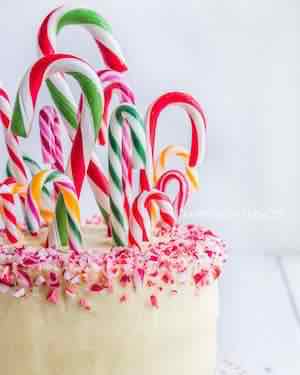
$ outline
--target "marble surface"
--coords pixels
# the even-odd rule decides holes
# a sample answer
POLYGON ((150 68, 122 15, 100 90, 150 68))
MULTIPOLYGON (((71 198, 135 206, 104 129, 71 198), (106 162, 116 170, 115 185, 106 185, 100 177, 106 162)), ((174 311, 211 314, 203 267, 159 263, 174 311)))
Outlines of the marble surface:
POLYGON ((300 278, 300 257, 294 256, 286 256, 282 257, 269 255, 236 255, 232 254, 221 282, 221 299, 220 306, 221 314, 219 323, 220 361, 225 358, 219 370, 219 375, 249 375, 300 375, 300 322, 299 318, 300 298, 299 286, 300 278), (235 365, 237 369, 230 369, 230 364, 235 365), (227 370, 225 363, 228 362, 227 370))

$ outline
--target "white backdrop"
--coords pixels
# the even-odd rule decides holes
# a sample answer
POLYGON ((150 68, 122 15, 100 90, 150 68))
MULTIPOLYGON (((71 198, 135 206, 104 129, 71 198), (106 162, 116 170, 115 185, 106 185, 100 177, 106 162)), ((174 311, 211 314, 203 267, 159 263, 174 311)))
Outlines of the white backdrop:
MULTIPOLYGON (((298 236, 299 220, 299 192, 300 188, 297 113, 297 95, 300 91, 299 27, 300 6, 296 0, 231 0, 227 1, 173 0, 129 0, 125 2, 114 0, 91 0, 83 3, 96 9, 109 20, 122 47, 129 66, 128 80, 137 94, 139 108, 144 113, 148 105, 159 95, 168 90, 181 90, 189 92, 199 99, 206 110, 209 122, 208 152, 206 162, 200 171, 201 191, 192 198, 187 213, 188 219, 211 226, 223 235, 234 251, 279 251, 300 250, 300 241, 298 236)), ((0 78, 13 97, 24 70, 36 59, 36 32, 41 19, 53 8, 61 3, 54 0, 34 1, 1 0, 1 39, 0 78)), ((83 56, 96 68, 103 66, 95 47, 87 34, 79 28, 64 29, 59 38, 59 50, 83 56)), ((162 115, 159 134, 162 144, 188 142, 189 135, 185 117, 177 110, 162 115)), ((33 136, 24 142, 24 149, 40 158, 36 127, 33 136)), ((83 197, 85 214, 95 211, 94 203, 85 190, 83 197)), ((1 155, 5 155, 5 148, 3 140, 0 144, 1 155)), ((40 101, 41 105, 48 100, 45 91, 44 97, 40 101)), ((5 163, 5 157, 1 157, 1 168, 5 163)))

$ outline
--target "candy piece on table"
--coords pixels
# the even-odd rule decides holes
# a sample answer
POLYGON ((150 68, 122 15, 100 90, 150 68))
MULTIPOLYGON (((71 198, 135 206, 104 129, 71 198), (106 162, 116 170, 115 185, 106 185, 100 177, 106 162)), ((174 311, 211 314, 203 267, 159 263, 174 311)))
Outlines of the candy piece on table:
POLYGON ((175 197, 172 203, 175 212, 178 219, 180 217, 186 204, 189 197, 190 189, 188 181, 184 174, 177 170, 169 170, 162 174, 157 183, 156 186, 157 189, 163 192, 166 192, 168 185, 174 181, 178 182, 178 192, 175 197))
POLYGON ((166 194, 158 190, 154 189, 153 190, 141 192, 136 198, 133 203, 132 208, 132 213, 130 221, 130 226, 129 241, 130 245, 135 245, 141 248, 142 242, 150 240, 153 231, 150 212, 151 206, 155 203, 159 208, 159 215, 162 222, 171 228, 176 224, 176 215, 172 204, 170 200, 166 194))
POLYGON ((149 163, 148 177, 150 180, 150 184, 153 184, 153 170, 152 170, 155 160, 155 152, 156 130, 159 117, 162 111, 168 107, 177 106, 184 109, 190 119, 191 129, 191 142, 189 164, 190 167, 195 167, 201 164, 205 156, 206 140, 206 125, 207 123, 205 114, 201 106, 193 97, 188 94, 180 92, 169 92, 159 97, 149 108, 147 112, 146 119, 147 138, 149 143, 149 151, 152 157, 152 163, 149 163))
POLYGON ((75 79, 82 89, 85 99, 88 104, 83 112, 81 125, 76 133, 72 147, 67 169, 67 174, 73 179, 77 195, 79 196, 81 191, 86 172, 96 143, 98 132, 101 125, 103 110, 103 95, 102 88, 96 73, 87 63, 80 59, 71 55, 63 54, 55 54, 39 59, 28 71, 25 75, 18 91, 13 114, 11 127, 13 132, 17 135, 24 137, 28 137, 30 133, 34 117, 36 104, 42 85, 51 75, 58 73, 66 73, 75 79))
POLYGON ((50 165, 54 169, 64 172, 64 167, 63 152, 61 138, 61 123, 60 118, 55 108, 51 106, 44 106, 40 111, 39 118, 40 134, 42 153, 44 163, 50 165))
POLYGON ((89 32, 95 41, 95 42, 106 65, 111 69, 121 72, 127 70, 127 66, 119 45, 113 36, 110 24, 99 14, 93 10, 70 5, 66 5, 53 10, 43 21, 40 27, 38 35, 38 44, 41 55, 47 55, 56 53, 57 37, 64 27, 69 26, 80 26, 89 32))
POLYGON ((175 156, 181 158, 185 163, 185 175, 188 180, 192 191, 199 190, 200 185, 198 175, 197 169, 194 167, 190 167, 188 164, 190 157, 189 152, 183 147, 175 145, 169 145, 162 150, 159 155, 155 163, 154 168, 154 179, 155 185, 159 179, 164 172, 166 168, 169 159, 175 156))
MULTIPOLYGON (((116 108, 111 117, 109 128, 109 142, 108 147, 109 173, 111 193, 110 199, 112 231, 113 239, 116 245, 122 246, 128 244, 128 224, 129 212, 126 211, 125 205, 125 194, 129 193, 123 189, 122 181, 123 177, 122 160, 123 156, 122 151, 123 129, 126 122, 130 129, 130 135, 133 147, 133 168, 139 169, 140 173, 147 168, 147 149, 144 122, 141 116, 135 106, 128 104, 121 104, 116 108)), ((126 198, 131 203, 131 197, 126 198)))
POLYGON ((4 224, 6 237, 9 243, 13 244, 18 242, 20 238, 20 231, 18 226, 16 205, 15 202, 15 196, 19 189, 18 185, 15 178, 7 178, 0 182, 0 193, 1 211, 2 219, 4 224))
POLYGON ((42 202, 42 188, 50 180, 54 183, 57 200, 54 213, 45 218, 48 222, 49 228, 48 246, 60 247, 69 245, 70 249, 78 251, 82 249, 82 240, 79 203, 74 184, 70 178, 60 172, 53 170, 43 170, 34 176, 29 186, 26 202, 27 217, 32 234, 36 234, 40 229, 42 221, 41 220, 43 214, 41 210, 42 202))

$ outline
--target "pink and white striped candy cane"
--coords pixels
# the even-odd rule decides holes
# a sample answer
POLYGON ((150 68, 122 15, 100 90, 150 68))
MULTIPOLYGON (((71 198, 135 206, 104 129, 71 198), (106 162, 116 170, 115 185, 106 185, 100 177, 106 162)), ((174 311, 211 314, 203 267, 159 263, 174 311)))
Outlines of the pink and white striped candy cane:
POLYGON ((41 110, 39 116, 40 133, 42 152, 43 160, 45 164, 50 164, 51 168, 62 172, 64 171, 64 167, 63 152, 61 140, 61 123, 60 118, 55 108, 51 106, 44 106, 41 110))
POLYGON ((171 182, 176 181, 178 184, 179 189, 172 203, 174 209, 178 219, 180 217, 185 206, 187 202, 190 192, 190 188, 189 183, 187 179, 181 171, 175 170, 169 170, 162 174, 157 183, 156 186, 157 189, 165 193, 168 187, 171 182))
POLYGON ((132 207, 132 213, 130 223, 129 243, 132 245, 136 245, 140 248, 143 242, 151 240, 152 228, 151 217, 150 213, 151 203, 157 204, 159 208, 159 213, 161 221, 171 227, 175 225, 176 221, 176 215, 172 204, 170 200, 166 194, 158 190, 154 189, 150 191, 144 191, 139 194, 134 201, 132 207))
POLYGON ((13 188, 16 184, 16 180, 13 178, 8 178, 5 180, 0 182, 0 190, 1 208, 2 218, 5 228, 5 232, 7 239, 9 243, 13 244, 18 242, 20 237, 20 232, 18 228, 16 208, 14 195, 13 188))
POLYGON ((159 97, 148 109, 146 117, 146 125, 149 145, 149 151, 152 157, 152 163, 149 163, 148 177, 150 180, 150 185, 153 185, 153 167, 155 160, 155 152, 156 130, 160 113, 166 108, 172 106, 177 106, 183 108, 189 117, 191 126, 191 142, 189 164, 190 167, 199 166, 204 160, 206 144, 206 132, 207 122, 205 114, 200 104, 191 95, 180 92, 169 92, 159 97))

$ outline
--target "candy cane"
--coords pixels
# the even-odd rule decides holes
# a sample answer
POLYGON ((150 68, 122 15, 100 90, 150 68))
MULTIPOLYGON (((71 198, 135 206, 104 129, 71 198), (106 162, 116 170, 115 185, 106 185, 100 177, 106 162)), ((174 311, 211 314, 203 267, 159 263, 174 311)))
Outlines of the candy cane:
POLYGON ((179 188, 174 200, 173 200, 172 204, 177 217, 178 218, 180 217, 189 197, 190 190, 188 181, 184 174, 179 171, 175 170, 170 170, 162 174, 157 183, 156 186, 157 189, 165 193, 169 184, 175 180, 178 184, 179 188))
POLYGON ((38 43, 41 55, 47 55, 56 53, 57 36, 65 26, 76 25, 81 26, 90 33, 99 49, 105 63, 111 69, 121 72, 127 70, 125 61, 118 43, 113 36, 111 27, 107 21, 100 15, 93 10, 69 5, 60 7, 52 11, 43 21, 40 27, 38 35, 38 43))
MULTIPOLYGON (((39 50, 41 55, 45 56, 56 53, 56 41, 57 35, 66 25, 82 25, 91 34, 100 50, 102 56, 106 65, 110 68, 121 72, 127 70, 124 59, 117 42, 113 38, 110 26, 102 17, 92 10, 79 8, 71 6, 63 6, 51 12, 44 20, 39 30, 38 38, 39 50)), ((53 75, 47 83, 50 93, 55 103, 67 125, 68 134, 72 141, 78 123, 77 108, 74 98, 68 85, 62 75, 53 75)), ((93 192, 99 208, 103 216, 108 227, 108 235, 110 230, 109 221, 109 186, 108 179, 96 155, 94 154, 88 170, 88 180, 93 192)))
POLYGON ((1 213, 5 228, 5 232, 7 239, 9 243, 13 244, 18 242, 20 238, 20 232, 18 226, 16 210, 15 199, 15 194, 18 188, 16 187, 17 183, 15 178, 8 178, 1 181, 0 184, 1 213))
POLYGON ((8 154, 9 162, 9 170, 12 176, 21 184, 25 184, 28 182, 29 178, 28 170, 25 163, 23 159, 23 153, 21 152, 18 138, 13 134, 10 129, 11 117, 11 106, 10 102, 9 97, 5 89, 0 84, 0 119, 4 127, 5 135, 5 140, 8 154))
MULTIPOLYGON (((104 109, 103 120, 104 126, 100 129, 99 136, 99 140, 100 144, 106 144, 106 130, 108 126, 111 113, 110 110, 112 99, 114 93, 118 94, 120 104, 121 103, 126 103, 135 104, 135 97, 133 92, 125 82, 123 76, 119 73, 112 70, 107 69, 98 71, 98 75, 103 85, 104 93, 104 109)), ((124 203, 128 218, 131 202, 130 198, 132 187, 132 148, 130 136, 130 126, 125 122, 123 126, 122 151, 122 181, 125 194, 124 195, 125 202, 124 203)))
POLYGON ((111 212, 111 219, 113 239, 116 245, 128 245, 128 217, 124 205, 125 193, 122 184, 123 171, 122 168, 122 147, 123 127, 126 122, 129 126, 133 147, 133 159, 134 167, 144 171, 147 167, 146 152, 146 141, 144 123, 142 118, 137 110, 133 105, 127 104, 121 104, 114 112, 111 117, 109 128, 109 142, 108 146, 109 172, 111 192, 110 202, 111 212))
POLYGON ((79 196, 81 191, 84 178, 90 162, 97 138, 99 129, 101 125, 103 106, 103 95, 102 88, 96 73, 87 63, 80 59, 71 55, 61 54, 55 54, 42 58, 35 63, 25 75, 19 88, 12 118, 12 123, 11 127, 14 133, 19 136, 28 137, 30 133, 33 121, 37 99, 42 85, 52 74, 61 73, 65 73, 71 76, 79 83, 88 104, 83 113, 81 125, 76 134, 71 151, 67 169, 67 173, 74 182, 77 195, 79 196), (90 122, 88 114, 90 114, 91 120, 90 122))
POLYGON ((54 107, 50 106, 44 106, 41 110, 39 116, 40 134, 42 150, 42 154, 44 163, 51 165, 51 168, 56 169, 62 172, 64 171, 63 151, 62 147, 61 138, 61 125, 59 116, 57 112, 54 107))
POLYGON ((135 245, 141 247, 142 243, 151 239, 152 228, 150 210, 151 204, 154 203, 158 205, 160 210, 160 217, 162 221, 166 224, 171 227, 175 225, 176 221, 176 217, 173 206, 167 195, 157 190, 154 189, 150 191, 144 191, 139 194, 134 201, 132 207, 132 214, 130 222, 130 230, 129 241, 130 245, 135 245))
POLYGON ((70 178, 57 171, 51 170, 43 170, 34 176, 29 186, 26 202, 27 217, 32 234, 37 234, 41 226, 41 220, 42 214, 41 210, 42 202, 42 188, 49 180, 53 182, 57 193, 60 193, 56 204, 54 218, 48 217, 48 220, 50 225, 49 232, 48 245, 60 247, 68 244, 70 249, 78 251, 82 249, 82 236, 81 231, 79 202, 76 193, 74 184, 70 178))
POLYGON ((164 172, 166 168, 167 163, 170 158, 174 156, 181 158, 185 163, 185 175, 190 185, 191 190, 198 190, 200 185, 197 171, 195 167, 189 167, 188 163, 190 156, 189 152, 184 148, 180 146, 173 145, 169 145, 162 150, 159 155, 155 163, 154 170, 154 183, 156 184, 159 179, 164 172))
POLYGON ((206 118, 203 110, 200 104, 191 96, 187 94, 179 92, 170 92, 158 98, 148 109, 146 119, 146 124, 149 146, 149 151, 152 156, 152 164, 149 163, 148 177, 152 185, 153 181, 153 170, 152 170, 155 159, 155 151, 156 129, 160 113, 166 108, 170 106, 177 106, 181 107, 185 110, 189 117, 191 125, 191 143, 189 163, 190 168, 200 165, 204 159, 206 139, 206 118))

